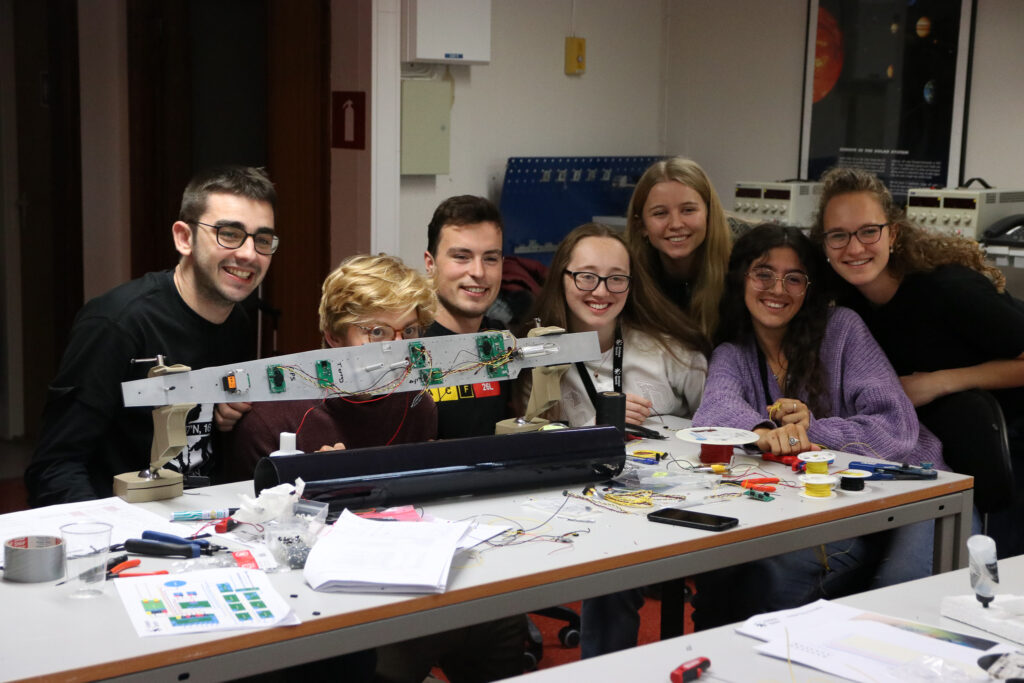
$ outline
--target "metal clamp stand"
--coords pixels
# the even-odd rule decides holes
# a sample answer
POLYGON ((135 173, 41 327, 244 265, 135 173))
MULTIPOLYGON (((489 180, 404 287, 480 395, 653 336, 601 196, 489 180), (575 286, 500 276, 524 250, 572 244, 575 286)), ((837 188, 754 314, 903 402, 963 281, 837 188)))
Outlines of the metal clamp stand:
MULTIPOLYGON (((137 473, 126 473, 114 476, 114 494, 131 503, 168 499, 183 495, 183 474, 162 467, 178 455, 187 444, 185 421, 188 414, 197 404, 193 403, 159 406, 153 410, 153 440, 149 467, 137 473)), ((148 378, 191 371, 190 367, 178 364, 170 366, 164 365, 164 356, 159 354, 154 358, 132 359, 131 363, 156 362, 155 366, 148 371, 148 378)))

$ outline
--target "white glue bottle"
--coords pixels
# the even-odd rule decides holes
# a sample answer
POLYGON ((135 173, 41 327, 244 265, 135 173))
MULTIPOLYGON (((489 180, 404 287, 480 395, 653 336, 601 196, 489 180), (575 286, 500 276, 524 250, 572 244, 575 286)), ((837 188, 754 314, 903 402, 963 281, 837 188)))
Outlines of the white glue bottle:
POLYGON ((281 432, 279 439, 279 449, 274 451, 269 454, 270 457, 285 455, 302 454, 304 453, 296 448, 296 434, 288 432, 281 432))
POLYGON ((977 600, 982 603, 983 607, 987 608, 994 598, 995 585, 999 582, 997 565, 996 546, 993 539, 984 535, 972 535, 967 541, 967 547, 969 554, 969 571, 971 585, 975 592, 977 600))

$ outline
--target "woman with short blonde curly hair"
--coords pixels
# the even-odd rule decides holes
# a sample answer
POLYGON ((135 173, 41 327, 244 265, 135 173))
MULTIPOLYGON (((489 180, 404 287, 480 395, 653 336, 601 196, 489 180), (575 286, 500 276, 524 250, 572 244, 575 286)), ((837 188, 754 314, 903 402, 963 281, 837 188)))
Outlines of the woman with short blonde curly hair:
POLYGON ((702 168, 695 161, 674 156, 651 165, 637 182, 627 212, 626 239, 636 258, 636 269, 650 273, 667 297, 694 320, 708 338, 713 338, 718 319, 718 306, 723 291, 732 238, 727 217, 712 183, 702 168))
POLYGON ((382 341, 377 336, 383 335, 394 339, 394 328, 390 334, 379 326, 377 318, 395 316, 407 318, 419 328, 419 334, 412 334, 411 326, 404 326, 402 338, 419 336, 433 322, 438 304, 436 295, 428 279, 413 268, 408 267, 397 257, 381 254, 376 256, 359 255, 346 258, 324 281, 319 309, 320 328, 326 346, 342 346, 351 344, 336 343, 345 339, 347 334, 356 335, 360 333, 368 337, 367 341, 382 341))
MULTIPOLYGON (((859 169, 833 168, 822 176, 824 187, 811 237, 821 246, 839 282, 839 301, 860 313, 896 371, 909 398, 923 416, 943 404, 936 399, 970 389, 989 389, 999 402, 1008 425, 1018 491, 1024 492, 1024 379, 1024 306, 1006 292, 1002 273, 984 262, 982 250, 971 240, 932 233, 910 224, 878 177, 859 169)), ((1024 508, 1024 495, 1010 509, 990 515, 988 533, 996 539, 1001 553, 1007 556, 1024 553, 1024 534, 1018 520, 1024 508)))
MULTIPOLYGON (((250 479, 258 460, 276 449, 282 432, 294 432, 298 449, 307 452, 376 446, 432 440, 438 435, 436 407, 430 395, 417 392, 401 392, 373 396, 353 395, 325 387, 322 398, 259 402, 245 405, 245 411, 234 431, 231 456, 223 469, 227 480, 250 479)), ((381 254, 352 256, 343 261, 324 281, 319 309, 323 346, 332 348, 358 346, 371 342, 420 337, 433 319, 437 301, 429 282, 425 277, 395 257, 381 254)))

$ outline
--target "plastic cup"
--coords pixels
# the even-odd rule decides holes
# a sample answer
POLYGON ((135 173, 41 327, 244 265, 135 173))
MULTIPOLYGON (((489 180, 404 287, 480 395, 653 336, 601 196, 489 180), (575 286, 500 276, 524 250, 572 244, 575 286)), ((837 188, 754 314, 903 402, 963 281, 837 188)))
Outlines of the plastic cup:
POLYGON ((87 598, 102 595, 107 572, 106 567, 112 528, 110 524, 99 522, 80 522, 60 526, 65 555, 65 580, 72 598, 87 598))

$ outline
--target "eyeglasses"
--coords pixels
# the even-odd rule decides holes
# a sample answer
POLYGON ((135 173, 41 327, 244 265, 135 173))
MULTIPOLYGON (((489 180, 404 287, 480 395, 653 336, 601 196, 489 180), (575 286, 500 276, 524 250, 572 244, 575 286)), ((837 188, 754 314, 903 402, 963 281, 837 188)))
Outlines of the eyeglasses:
POLYGON ((806 274, 799 272, 790 272, 778 278, 773 270, 766 268, 759 268, 749 271, 747 276, 752 282, 755 288, 761 291, 767 291, 773 289, 777 281, 783 282, 784 289, 790 294, 796 296, 802 295, 806 290, 810 282, 806 274))
POLYGON ((417 323, 411 324, 402 329, 393 328, 389 325, 377 322, 373 322, 366 326, 358 324, 353 325, 364 332, 371 342, 386 341, 391 341, 396 339, 397 335, 401 335, 402 339, 409 339, 418 338, 423 336, 423 329, 421 325, 417 323))
POLYGON ((841 249, 846 247, 850 243, 851 236, 855 235, 858 241, 862 244, 873 244, 878 242, 881 238, 882 230, 889 224, 866 224, 852 232, 840 229, 830 231, 825 233, 824 237, 824 241, 827 246, 834 249, 841 249))
POLYGON ((254 233, 250 233, 237 225, 212 225, 196 221, 196 224, 213 230, 218 244, 226 249, 239 249, 248 237, 252 238, 256 252, 265 255, 271 255, 275 253, 279 245, 279 238, 272 230, 262 229, 254 233))
POLYGON ((572 277, 575 285, 580 291, 594 291, 604 282, 608 293, 623 293, 629 290, 631 282, 631 277, 627 275, 616 274, 602 277, 593 272, 581 271, 572 272, 567 269, 563 272, 572 277))

